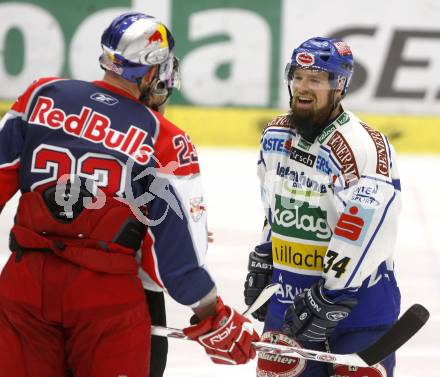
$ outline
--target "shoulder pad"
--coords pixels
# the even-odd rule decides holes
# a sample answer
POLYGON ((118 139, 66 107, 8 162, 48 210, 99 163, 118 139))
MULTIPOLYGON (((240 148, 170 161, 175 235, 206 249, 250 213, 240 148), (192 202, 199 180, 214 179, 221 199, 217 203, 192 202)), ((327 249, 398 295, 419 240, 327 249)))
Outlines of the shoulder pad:
POLYGON ((12 105, 11 109, 19 113, 24 113, 28 104, 31 100, 33 96, 40 88, 49 83, 59 80, 63 80, 62 78, 56 77, 43 77, 45 78, 36 79, 18 99, 12 105))

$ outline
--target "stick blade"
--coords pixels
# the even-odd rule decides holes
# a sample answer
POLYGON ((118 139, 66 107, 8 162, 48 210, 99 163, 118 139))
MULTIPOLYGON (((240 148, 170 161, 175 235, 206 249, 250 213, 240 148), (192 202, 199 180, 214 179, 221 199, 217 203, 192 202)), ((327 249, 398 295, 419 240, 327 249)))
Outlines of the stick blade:
POLYGON ((359 357, 365 361, 369 366, 376 364, 384 359, 394 352, 410 339, 413 335, 419 331, 429 319, 429 312, 426 308, 419 304, 413 304, 401 317, 380 339, 370 346, 358 353, 359 357))
POLYGON ((281 284, 277 283, 274 283, 267 285, 262 291, 253 304, 248 307, 248 308, 241 314, 245 316, 257 310, 269 300, 278 290, 281 285, 281 284))

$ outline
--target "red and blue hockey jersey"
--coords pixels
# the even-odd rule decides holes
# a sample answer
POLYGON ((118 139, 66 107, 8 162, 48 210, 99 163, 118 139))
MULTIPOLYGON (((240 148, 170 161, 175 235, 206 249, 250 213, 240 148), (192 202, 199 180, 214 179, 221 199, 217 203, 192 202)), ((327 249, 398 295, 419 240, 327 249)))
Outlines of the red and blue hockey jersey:
POLYGON ((34 191, 56 183, 65 174, 90 180, 107 195, 129 199, 138 218, 147 212, 148 220, 147 232, 138 255, 141 268, 140 277, 154 283, 164 289, 177 301, 185 305, 195 305, 214 288, 214 283, 205 265, 207 242, 206 213, 203 198, 197 154, 189 136, 158 113, 151 110, 129 94, 102 81, 88 82, 55 78, 44 78, 34 82, 14 104, 0 122, 0 208, 18 191, 23 192, 34 191))

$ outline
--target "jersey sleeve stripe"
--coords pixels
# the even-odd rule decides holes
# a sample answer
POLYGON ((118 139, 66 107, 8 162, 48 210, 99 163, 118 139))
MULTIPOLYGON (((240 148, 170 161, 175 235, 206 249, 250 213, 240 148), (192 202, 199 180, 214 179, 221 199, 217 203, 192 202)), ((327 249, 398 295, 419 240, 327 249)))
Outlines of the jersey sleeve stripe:
POLYGON ((20 160, 20 158, 17 158, 17 159, 9 163, 0 164, 0 170, 18 169, 20 160))
POLYGON ((160 276, 156 252, 155 247, 155 239, 154 235, 148 226, 147 230, 142 248, 143 251, 142 256, 141 265, 142 269, 146 272, 153 281, 162 288, 165 287, 160 276))
POLYGON ((153 145, 155 145, 159 137, 160 131, 160 122, 155 113, 150 108, 146 107, 147 109, 150 113, 155 122, 156 125, 154 135, 152 135, 152 137, 153 145))

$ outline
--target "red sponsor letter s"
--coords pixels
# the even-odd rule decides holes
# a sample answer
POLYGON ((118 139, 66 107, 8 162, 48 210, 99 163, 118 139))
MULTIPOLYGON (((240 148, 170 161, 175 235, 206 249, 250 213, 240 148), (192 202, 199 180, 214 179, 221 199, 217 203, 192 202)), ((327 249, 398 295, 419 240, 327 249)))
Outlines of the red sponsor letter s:
POLYGON ((358 212, 358 208, 354 206, 349 209, 350 214, 342 213, 335 228, 335 234, 342 237, 346 238, 352 241, 356 241, 359 237, 361 233, 364 224, 364 220, 359 216, 355 216, 358 212))

